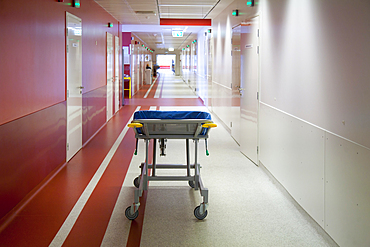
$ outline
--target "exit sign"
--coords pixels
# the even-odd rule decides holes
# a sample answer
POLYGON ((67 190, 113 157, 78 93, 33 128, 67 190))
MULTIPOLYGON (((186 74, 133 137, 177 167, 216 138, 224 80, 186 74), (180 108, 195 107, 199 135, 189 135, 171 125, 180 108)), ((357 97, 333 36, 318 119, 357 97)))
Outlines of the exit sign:
POLYGON ((183 37, 183 31, 172 31, 172 36, 175 37, 183 37))

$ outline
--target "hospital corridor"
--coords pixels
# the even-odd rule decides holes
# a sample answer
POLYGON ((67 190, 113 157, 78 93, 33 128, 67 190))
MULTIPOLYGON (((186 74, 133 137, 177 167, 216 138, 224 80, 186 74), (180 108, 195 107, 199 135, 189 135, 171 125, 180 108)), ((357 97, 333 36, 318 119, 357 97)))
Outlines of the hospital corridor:
POLYGON ((370 85, 370 0, 66 0, 0 1, 0 247, 95 247, 156 247, 194 247, 370 247, 370 242, 370 85))
MULTIPOLYGON (((200 142, 199 153, 202 180, 210 193, 208 215, 203 221, 197 220, 192 213, 201 200, 199 192, 191 188, 186 181, 150 181, 148 190, 141 199, 138 218, 133 221, 126 219, 124 210, 133 202, 134 187, 133 181, 140 173, 139 165, 145 160, 144 141, 139 142, 138 155, 134 156, 135 140, 132 130, 126 127, 136 110, 145 110, 208 111, 201 101, 179 77, 174 76, 170 70, 161 70, 159 78, 151 89, 147 86, 131 99, 83 149, 73 157, 63 169, 16 215, 14 220, 0 233, 1 246, 241 246, 333 246, 324 233, 312 224, 312 220, 300 210, 283 194, 266 174, 239 151, 239 146, 220 123, 210 132, 209 145, 210 156, 206 157, 204 143, 200 142)), ((158 157, 158 162, 180 164, 186 159, 184 140, 168 140, 166 156, 158 157)), ((162 170, 157 172, 167 173, 179 172, 162 170)))

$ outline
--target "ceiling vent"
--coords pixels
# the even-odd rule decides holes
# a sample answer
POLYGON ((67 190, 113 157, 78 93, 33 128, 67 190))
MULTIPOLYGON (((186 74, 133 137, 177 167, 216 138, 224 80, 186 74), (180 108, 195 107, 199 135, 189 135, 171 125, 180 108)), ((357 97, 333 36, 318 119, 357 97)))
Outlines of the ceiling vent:
POLYGON ((156 15, 155 11, 135 11, 136 14, 145 15, 156 15))

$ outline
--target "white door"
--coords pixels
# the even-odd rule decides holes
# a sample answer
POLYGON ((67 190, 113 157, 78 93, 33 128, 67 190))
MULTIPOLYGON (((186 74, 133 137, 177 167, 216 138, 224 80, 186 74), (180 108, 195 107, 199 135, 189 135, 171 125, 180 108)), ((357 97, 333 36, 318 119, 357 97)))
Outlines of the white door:
POLYGON ((142 87, 143 83, 143 77, 144 79, 143 72, 143 64, 144 62, 142 60, 142 55, 139 56, 141 60, 140 59, 139 66, 139 85, 138 90, 142 87))
POLYGON ((130 69, 131 69, 130 73, 131 79, 131 87, 132 93, 131 91, 131 96, 135 94, 133 93, 136 93, 136 87, 135 89, 136 81, 136 58, 135 51, 136 45, 132 45, 131 48, 131 53, 130 51, 131 57, 131 64, 130 69))
POLYGON ((107 32, 107 47, 106 45, 107 51, 107 60, 106 64, 107 72, 107 109, 106 107, 107 112, 106 117, 107 115, 106 121, 108 121, 113 115, 113 79, 114 81, 113 72, 114 55, 113 48, 113 35, 107 32))
POLYGON ((232 105, 230 115, 231 113, 231 121, 230 125, 232 137, 236 140, 236 142, 240 144, 240 137, 241 139, 240 130, 240 122, 241 124, 240 115, 240 93, 241 87, 240 89, 241 71, 240 67, 241 65, 240 42, 241 36, 241 25, 233 28, 232 31, 232 52, 231 50, 232 58, 232 105))
POLYGON ((119 87, 120 83, 119 78, 119 53, 120 49, 119 44, 119 37, 115 36, 115 64, 115 76, 114 80, 115 100, 115 114, 119 109, 119 105, 120 107, 119 100, 120 97, 119 92, 119 87))
POLYGON ((67 93, 66 97, 67 101, 67 148, 66 161, 70 160, 82 147, 82 71, 82 23, 81 19, 71 14, 66 13, 66 31, 67 73, 67 93))
POLYGON ((208 107, 212 112, 213 108, 213 100, 214 98, 212 77, 213 73, 213 46, 214 42, 212 33, 208 33, 207 36, 208 37, 207 42, 207 49, 208 53, 207 64, 207 72, 208 92, 208 107))
POLYGON ((241 121, 240 128, 242 138, 240 140, 240 146, 241 152, 257 165, 258 157, 258 112, 259 102, 258 98, 259 78, 259 16, 251 19, 247 22, 242 24, 241 29, 241 90, 240 103, 241 107, 240 114, 241 121))

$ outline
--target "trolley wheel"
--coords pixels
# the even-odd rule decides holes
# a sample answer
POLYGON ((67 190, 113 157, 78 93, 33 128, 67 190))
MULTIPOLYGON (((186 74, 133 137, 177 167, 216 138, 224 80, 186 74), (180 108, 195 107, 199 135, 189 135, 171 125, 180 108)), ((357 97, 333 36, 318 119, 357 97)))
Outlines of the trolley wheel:
POLYGON ((194 210, 194 214, 197 219, 202 220, 206 217, 208 212, 207 210, 202 214, 200 214, 200 206, 197 206, 194 210))
POLYGON ((130 206, 128 207, 127 207, 125 211, 125 215, 129 220, 133 220, 137 218, 139 214, 139 212, 137 211, 133 214, 131 214, 131 206, 130 206))
POLYGON ((136 177, 133 182, 134 186, 137 188, 139 188, 140 184, 140 177, 136 177))
POLYGON ((196 187, 195 186, 194 181, 188 181, 189 186, 192 188, 196 187))

